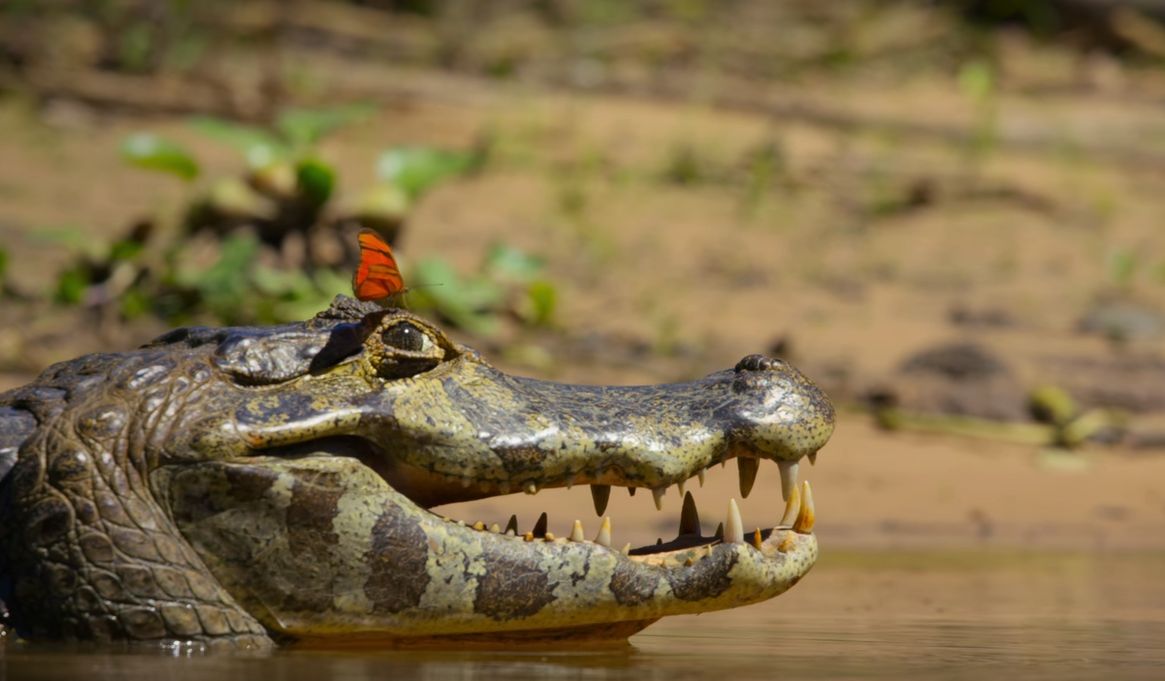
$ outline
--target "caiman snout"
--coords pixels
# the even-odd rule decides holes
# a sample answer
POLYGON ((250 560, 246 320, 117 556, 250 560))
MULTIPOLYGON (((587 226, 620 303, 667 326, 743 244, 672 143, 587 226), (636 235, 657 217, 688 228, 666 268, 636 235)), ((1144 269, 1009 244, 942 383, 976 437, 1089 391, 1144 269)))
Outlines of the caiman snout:
POLYGON ((440 381, 441 391, 429 393, 430 402, 395 406, 391 421, 381 423, 380 440, 406 437, 415 444, 409 449, 397 449, 385 478, 419 503, 429 506, 508 493, 579 484, 650 488, 657 496, 670 485, 679 484, 732 457, 740 459, 742 495, 748 494, 761 459, 776 461, 780 467, 786 501, 797 481, 796 464, 803 456, 814 456, 833 432, 834 410, 824 393, 787 362, 758 355, 747 356, 733 368, 691 382, 661 385, 608 387, 560 384, 505 375, 471 354, 450 362, 458 378, 440 381))

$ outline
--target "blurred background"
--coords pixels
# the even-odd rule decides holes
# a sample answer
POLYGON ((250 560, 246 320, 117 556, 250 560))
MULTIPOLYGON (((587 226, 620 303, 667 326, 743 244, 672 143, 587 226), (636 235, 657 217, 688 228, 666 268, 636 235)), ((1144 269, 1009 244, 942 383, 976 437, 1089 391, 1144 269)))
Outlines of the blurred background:
MULTIPOLYGON (((752 351, 784 356, 825 387, 842 411, 837 434, 816 467, 801 473, 816 485, 823 547, 843 551, 822 583, 865 585, 812 592, 812 578, 786 598, 845 613, 855 602, 881 602, 861 580, 871 550, 892 552, 881 566, 908 593, 921 565, 942 576, 965 568, 981 550, 1067 552, 1073 562, 1007 564, 998 599, 1037 598, 1017 610, 1055 615, 1066 601, 1087 619, 1117 603, 1158 624, 1165 619, 1165 598, 1157 579, 1165 538, 1165 3, 1152 0, 847 1, 383 0, 350 1, 10 0, 0 5, 0 390, 27 382, 49 364, 88 352, 130 348, 176 325, 273 323, 307 318, 349 289, 359 226, 373 226, 393 242, 410 288, 407 303, 512 372, 567 381, 629 383, 684 380, 732 365, 752 351), (1092 555, 1141 555, 1097 584, 1092 555), (1028 589, 1050 575, 1068 576, 1075 599, 1028 589), (932 558, 952 549, 963 559, 932 558)), ((502 499, 481 512, 589 507, 584 490, 570 496, 502 499)), ((613 500, 613 512, 647 518, 642 537, 672 530, 678 499, 663 521, 642 497, 613 500)), ((780 515, 777 498, 753 495, 744 508, 746 524, 780 515)), ((736 485, 730 470, 708 484, 717 510, 736 485)), ((950 608, 927 598, 906 603, 928 613, 950 608)))

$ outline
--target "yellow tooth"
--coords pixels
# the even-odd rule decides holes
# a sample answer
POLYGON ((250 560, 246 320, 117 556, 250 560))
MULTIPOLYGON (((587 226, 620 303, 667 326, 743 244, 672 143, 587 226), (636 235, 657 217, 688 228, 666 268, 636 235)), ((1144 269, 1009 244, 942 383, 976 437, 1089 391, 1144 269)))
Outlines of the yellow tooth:
POLYGON ((738 506, 734 499, 730 499, 727 517, 725 524, 724 542, 728 543, 744 543, 744 532, 738 506))
POLYGON ((795 547, 795 534, 791 533, 787 533, 783 539, 779 543, 777 548, 779 552, 786 553, 790 552, 795 547))
POLYGON ((707 468, 702 468, 697 474, 698 479, 700 487, 703 487, 705 483, 706 472, 707 468))
POLYGON ((548 531, 547 531, 544 536, 544 540, 548 542, 552 542, 555 540, 555 536, 552 532, 548 531))
POLYGON ((762 544, 763 540, 760 528, 756 528, 753 537, 753 544, 756 549, 761 549, 762 544))
POLYGON ((678 493, 681 497, 684 495, 685 491, 684 481, 681 481, 677 483, 678 493))
POLYGON ((481 531, 485 529, 485 524, 481 521, 476 521, 472 527, 475 530, 481 531))
POLYGON ((595 539, 595 543, 607 547, 611 547, 611 523, 609 517, 604 517, 601 524, 599 531, 595 539))
POLYGON ((782 490, 782 498, 788 501, 793 489, 798 485, 798 475, 799 465, 797 461, 778 461, 778 466, 781 480, 782 490))
POLYGON ((583 527, 580 520, 575 519, 569 539, 575 542, 581 542, 585 539, 583 527))
POLYGON ((799 487, 794 487, 792 492, 787 502, 784 513, 779 525, 783 527, 791 527, 795 521, 800 512, 801 504, 801 495, 799 487))
POLYGON ((811 465, 815 465, 817 457, 817 452, 814 452, 807 455, 807 456, 811 465))
POLYGON ((524 488, 525 493, 529 495, 533 495, 537 494, 538 490, 537 484, 533 482, 528 482, 524 488))
POLYGON ((793 525, 793 530, 799 533, 807 534, 812 532, 815 522, 815 509, 810 486, 807 480, 801 484, 801 495, 802 499, 801 508, 793 525))
POLYGON ((528 531, 523 536, 524 540, 528 542, 533 541, 534 537, 533 533, 528 531))
POLYGON ((501 532, 501 528, 499 524, 497 523, 492 523, 489 528, 491 532, 496 534, 501 532))
POLYGON ((662 500, 664 495, 666 491, 666 487, 662 487, 658 488, 654 488, 652 491, 654 503, 657 510, 662 510, 662 500))

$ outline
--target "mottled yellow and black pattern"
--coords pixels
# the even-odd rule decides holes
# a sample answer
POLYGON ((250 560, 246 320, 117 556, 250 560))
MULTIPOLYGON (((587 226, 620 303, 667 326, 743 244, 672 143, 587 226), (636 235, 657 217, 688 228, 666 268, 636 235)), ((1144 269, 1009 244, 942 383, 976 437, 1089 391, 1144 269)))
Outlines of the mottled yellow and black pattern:
POLYGON ((19 635, 34 639, 98 640, 184 640, 251 646, 278 640, 537 639, 624 637, 663 616, 732 607, 769 598, 794 585, 814 563, 817 547, 810 520, 766 530, 747 543, 701 538, 656 550, 623 552, 596 542, 502 534, 449 521, 426 510, 434 504, 578 483, 658 488, 683 481, 712 464, 734 456, 792 462, 817 451, 831 434, 834 410, 821 392, 787 363, 752 355, 731 369, 685 384, 626 387, 565 386, 505 375, 411 314, 338 298, 329 310, 306 323, 267 328, 177 330, 132 353, 87 356, 51 367, 33 384, 0 395, 0 596, 19 635))

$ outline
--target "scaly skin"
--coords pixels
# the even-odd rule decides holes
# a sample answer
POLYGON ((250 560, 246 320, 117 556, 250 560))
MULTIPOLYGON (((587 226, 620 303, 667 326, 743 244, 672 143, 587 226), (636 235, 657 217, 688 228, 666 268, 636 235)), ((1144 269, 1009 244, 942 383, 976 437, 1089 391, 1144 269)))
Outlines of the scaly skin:
POLYGON ((663 489, 731 456, 791 463, 823 447, 832 430, 833 409, 819 389, 784 362, 751 355, 732 369, 686 384, 626 387, 569 386, 507 376, 414 315, 339 298, 328 311, 307 322, 266 329, 180 329, 135 352, 84 357, 49 368, 35 383, 0 395, 0 596, 19 635, 36 640, 181 640, 249 647, 287 640, 322 644, 624 638, 664 615, 708 611, 765 600, 796 584, 817 558, 810 503, 798 509, 796 496, 782 525, 743 542, 730 525, 724 540, 688 532, 667 545, 624 552, 599 542, 506 534, 453 522, 425 510, 435 504, 582 483, 663 489))

